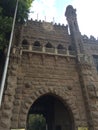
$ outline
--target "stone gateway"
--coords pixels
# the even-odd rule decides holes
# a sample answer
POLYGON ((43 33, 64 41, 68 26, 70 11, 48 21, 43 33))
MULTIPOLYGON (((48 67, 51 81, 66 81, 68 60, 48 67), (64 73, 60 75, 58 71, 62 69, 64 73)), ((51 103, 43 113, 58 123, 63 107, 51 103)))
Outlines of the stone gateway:
POLYGON ((43 115, 46 121, 47 126, 46 130, 98 130, 98 41, 92 35, 89 39, 86 35, 82 36, 79 30, 77 19, 76 11, 70 4, 66 9, 65 15, 68 22, 68 26, 59 25, 52 23, 38 21, 28 20, 25 24, 16 26, 14 34, 13 42, 7 76, 5 88, 3 96, 2 105, 0 109, 0 130, 28 130, 28 119, 31 114, 39 114, 43 115))

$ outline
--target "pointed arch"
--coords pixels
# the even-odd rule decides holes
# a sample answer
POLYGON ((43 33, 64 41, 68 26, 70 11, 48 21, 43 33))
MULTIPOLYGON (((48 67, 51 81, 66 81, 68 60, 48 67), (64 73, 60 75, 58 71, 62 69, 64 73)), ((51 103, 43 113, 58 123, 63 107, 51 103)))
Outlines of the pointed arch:
POLYGON ((39 41, 35 41, 33 45, 34 46, 40 47, 41 45, 39 41))
POLYGON ((57 49, 64 49, 63 45, 59 44, 57 47, 57 49))
POLYGON ((42 51, 42 49, 41 45, 39 41, 35 41, 33 45, 33 49, 32 47, 33 51, 42 51))
POLYGON ((66 51, 67 49, 62 46, 64 45, 59 44, 57 47, 59 55, 60 54, 66 54, 68 52, 66 51))
POLYGON ((22 106, 20 110, 19 121, 19 127, 24 128, 26 127, 27 116, 30 108, 33 103, 39 98, 44 95, 49 94, 51 94, 59 98, 61 101, 62 102, 66 105, 67 103, 68 107, 69 111, 70 111, 72 116, 73 116, 74 123, 78 123, 77 124, 79 123, 75 121, 77 121, 77 116, 79 116, 79 114, 77 108, 76 106, 75 108, 75 102, 72 102, 70 97, 69 99, 68 97, 68 93, 64 93, 66 92, 62 90, 59 91, 59 89, 55 89, 51 88, 47 89, 45 88, 41 88, 41 89, 33 91, 32 90, 32 94, 25 98, 22 103, 21 106, 22 106))
POLYGON ((58 126, 61 128, 63 128, 63 130, 68 128, 68 130, 73 130, 75 129, 72 129, 73 123, 73 118, 72 114, 69 109, 68 105, 66 103, 66 107, 64 104, 61 98, 62 97, 60 97, 57 95, 50 93, 46 93, 48 94, 45 94, 39 97, 38 98, 31 106, 28 113, 27 120, 27 126, 29 129, 29 120, 31 115, 36 114, 42 114, 45 118, 47 123, 48 129, 49 130, 54 129, 52 128, 56 128, 56 130, 58 130, 57 127, 58 126), (62 120, 63 123, 60 122, 62 120), (67 126, 66 124, 67 121, 67 126), (59 117, 60 115, 60 119, 59 117), (51 121, 52 119, 52 123, 51 121), (59 121, 59 125, 58 124, 59 121))
POLYGON ((29 43, 27 39, 25 39, 22 41, 22 45, 23 49, 28 49, 29 47, 29 43))
POLYGON ((45 46, 46 48, 46 52, 50 53, 54 53, 55 51, 54 47, 53 46, 49 41, 45 46))
POLYGON ((27 40, 25 38, 22 42, 22 45, 28 45, 29 44, 27 40))
POLYGON ((44 46, 47 48, 53 48, 52 44, 49 42, 44 46))

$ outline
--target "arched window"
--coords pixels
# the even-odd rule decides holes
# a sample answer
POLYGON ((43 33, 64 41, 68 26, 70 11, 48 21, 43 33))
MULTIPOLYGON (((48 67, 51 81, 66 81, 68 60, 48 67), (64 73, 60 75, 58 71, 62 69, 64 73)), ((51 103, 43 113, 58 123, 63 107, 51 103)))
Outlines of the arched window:
POLYGON ((55 50, 51 43, 48 42, 45 46, 46 48, 46 52, 53 53, 55 52, 55 50))
POLYGON ((33 45, 34 46, 40 47, 41 46, 39 41, 35 41, 33 45))
POLYGON ((22 45, 28 45, 28 42, 25 38, 22 42, 22 45))
POLYGON ((42 51, 42 49, 41 45, 39 41, 35 41, 33 45, 33 50, 36 51, 42 51))
POLYGON ((22 45, 23 49, 28 49, 28 42, 25 38, 22 42, 22 45))
POLYGON ((63 45, 59 44, 57 47, 59 55, 60 54, 66 54, 67 53, 65 47, 64 49, 63 45))
POLYGON ((59 44, 57 47, 57 49, 64 49, 63 45, 59 44))
POLYGON ((48 42, 45 47, 48 48, 53 48, 52 44, 48 42))

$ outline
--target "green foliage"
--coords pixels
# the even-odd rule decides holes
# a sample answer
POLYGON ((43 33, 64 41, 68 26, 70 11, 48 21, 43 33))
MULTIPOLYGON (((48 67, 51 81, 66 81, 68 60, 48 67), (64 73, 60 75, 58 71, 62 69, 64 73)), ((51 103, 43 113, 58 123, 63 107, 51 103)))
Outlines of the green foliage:
POLYGON ((33 0, 19 0, 19 7, 18 5, 19 9, 17 13, 17 22, 23 23, 28 17, 29 9, 31 5, 32 1, 33 0))
POLYGON ((0 29, 0 50, 2 50, 8 43, 10 33, 12 24, 12 18, 7 16, 3 16, 2 13, 2 9, 0 6, 0 26, 1 24, 0 29))
MULTIPOLYGON (((32 4, 33 0, 19 0, 17 15, 17 22, 22 22, 28 18, 29 9, 31 5, 31 2, 32 4)), ((15 8, 16 4, 16 0, 1 0, 0 3, 0 7, 2 7, 3 11, 2 12, 4 16, 13 17, 14 15, 15 8)))
MULTIPOLYGON (((12 26, 12 23, 14 15, 16 4, 16 0, 0 0, 0 50, 4 49, 7 44, 8 46, 10 35, 11 30, 12 26)), ((19 0, 19 2, 17 14, 16 23, 22 23, 27 20, 29 11, 29 9, 33 0, 19 0)))
POLYGON ((42 116, 44 115, 34 114, 30 114, 29 116, 28 125, 28 129, 26 130, 45 130, 46 125, 46 121, 44 117, 42 116))

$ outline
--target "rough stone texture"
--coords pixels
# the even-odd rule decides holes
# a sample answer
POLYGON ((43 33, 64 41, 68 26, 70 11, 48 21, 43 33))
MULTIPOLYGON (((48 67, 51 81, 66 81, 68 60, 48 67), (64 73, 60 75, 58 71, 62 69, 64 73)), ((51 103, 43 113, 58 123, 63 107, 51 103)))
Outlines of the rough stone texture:
POLYGON ((10 128, 26 128, 27 115, 31 105, 36 101, 39 97, 49 93, 57 96, 61 99, 63 103, 68 105, 71 111, 74 118, 75 128, 72 130, 77 130, 79 126, 83 127, 84 126, 89 128, 89 130, 98 130, 98 103, 97 94, 98 90, 97 86, 98 82, 97 73, 92 57, 96 50, 96 55, 98 55, 98 45, 94 38, 89 39, 85 36, 82 37, 78 28, 77 30, 74 23, 76 23, 77 29, 78 27, 76 16, 73 12, 70 16, 70 10, 75 11, 72 6, 68 6, 66 11, 66 15, 70 29, 71 35, 68 34, 68 26, 54 25, 51 23, 42 22, 34 21, 27 21, 27 23, 21 27, 18 27, 14 36, 13 45, 13 49, 11 53, 9 66, 6 84, 4 93, 3 97, 2 106, 0 110, 0 130, 10 130, 10 128), (43 50, 41 51, 32 51, 32 47, 35 41, 39 41, 41 46, 41 47, 45 47, 48 42, 52 44, 53 48, 56 48, 56 51, 53 53, 50 52, 48 53, 43 50), (67 54, 57 54, 57 48, 60 43, 64 48, 66 48, 68 52, 67 54), (28 42, 28 46, 30 49, 26 48, 25 50, 22 46, 22 42, 25 38, 28 42), (69 46, 72 46, 75 53, 74 55, 69 55, 69 46), (82 50, 79 45, 81 42, 82 50))

